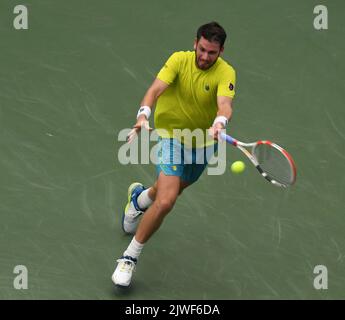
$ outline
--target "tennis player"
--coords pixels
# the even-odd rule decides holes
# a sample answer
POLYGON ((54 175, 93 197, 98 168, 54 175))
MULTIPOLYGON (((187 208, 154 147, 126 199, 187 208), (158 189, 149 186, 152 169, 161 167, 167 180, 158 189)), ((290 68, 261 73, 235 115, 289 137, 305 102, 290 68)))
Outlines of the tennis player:
POLYGON ((232 115, 232 100, 235 94, 235 72, 232 66, 220 57, 223 52, 226 38, 226 32, 217 22, 211 22, 199 27, 194 44, 194 51, 182 51, 173 53, 162 68, 143 98, 140 109, 137 114, 137 122, 128 136, 129 144, 141 128, 149 129, 149 119, 152 109, 156 103, 154 117, 155 127, 160 137, 158 157, 160 161, 156 166, 157 172, 157 179, 153 186, 146 188, 140 183, 132 183, 128 190, 128 201, 123 214, 123 230, 127 233, 135 235, 121 257, 111 278, 115 284, 121 286, 129 286, 140 254, 144 246, 150 238, 162 223, 165 217, 172 209, 178 197, 184 189, 196 182, 206 167, 208 155, 201 164, 196 160, 200 154, 213 154, 217 148, 217 141, 220 130, 226 126, 232 115), (201 129, 212 136, 211 143, 206 139, 202 146, 193 144, 187 147, 182 139, 175 134, 176 129, 201 129), (187 163, 183 155, 187 148, 192 159, 187 163))

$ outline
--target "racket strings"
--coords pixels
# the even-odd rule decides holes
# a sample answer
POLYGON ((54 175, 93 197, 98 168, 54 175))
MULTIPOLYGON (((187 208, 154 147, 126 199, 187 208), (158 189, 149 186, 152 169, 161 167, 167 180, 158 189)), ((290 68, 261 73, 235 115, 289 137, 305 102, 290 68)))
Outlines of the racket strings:
POLYGON ((290 163, 285 155, 279 150, 273 146, 269 144, 257 144, 253 150, 253 154, 256 158, 262 170, 275 180, 285 185, 291 185, 294 181, 294 173, 290 163))

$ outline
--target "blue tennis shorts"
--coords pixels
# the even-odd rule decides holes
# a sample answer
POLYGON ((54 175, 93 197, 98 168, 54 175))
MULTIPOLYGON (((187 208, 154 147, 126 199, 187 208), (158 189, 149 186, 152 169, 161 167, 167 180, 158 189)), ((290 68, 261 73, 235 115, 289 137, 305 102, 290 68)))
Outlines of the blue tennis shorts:
POLYGON ((179 176, 183 181, 191 184, 198 180, 205 169, 209 161, 218 148, 218 144, 200 148, 187 148, 176 139, 172 138, 159 138, 158 143, 158 164, 156 164, 156 169, 158 176, 161 171, 168 176, 179 176))

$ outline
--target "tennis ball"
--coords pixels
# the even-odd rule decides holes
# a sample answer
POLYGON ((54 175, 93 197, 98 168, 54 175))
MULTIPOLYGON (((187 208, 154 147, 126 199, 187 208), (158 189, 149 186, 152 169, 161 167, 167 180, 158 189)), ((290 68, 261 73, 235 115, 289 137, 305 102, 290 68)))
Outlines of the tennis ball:
POLYGON ((231 166, 231 170, 232 172, 237 174, 243 172, 245 169, 245 163, 241 161, 235 161, 231 166))

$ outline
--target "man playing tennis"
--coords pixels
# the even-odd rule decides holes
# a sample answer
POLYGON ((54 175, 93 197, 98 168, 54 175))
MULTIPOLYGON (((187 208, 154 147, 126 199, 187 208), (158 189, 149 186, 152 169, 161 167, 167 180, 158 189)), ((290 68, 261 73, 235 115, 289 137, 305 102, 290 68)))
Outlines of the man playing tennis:
POLYGON ((128 202, 124 211, 123 220, 123 227, 124 231, 135 235, 120 259, 112 276, 112 281, 118 286, 129 286, 139 256, 144 245, 160 226, 164 218, 172 209, 179 195, 187 187, 197 181, 207 165, 207 159, 202 164, 194 162, 200 153, 212 154, 216 150, 219 131, 225 127, 232 114, 232 100, 235 94, 235 70, 219 56, 223 53, 226 34, 223 28, 217 22, 211 22, 200 27, 197 32, 197 36, 194 43, 194 51, 183 51, 173 53, 160 71, 143 98, 137 117, 137 121, 133 129, 128 136, 129 144, 141 128, 149 129, 148 120, 152 109, 156 103, 154 118, 156 129, 160 136, 159 142, 160 148, 158 155, 160 162, 156 167, 158 175, 156 182, 150 188, 146 188, 140 183, 133 183, 128 190, 128 202), (180 156, 187 147, 175 134, 174 129, 191 129, 189 130, 201 129, 205 132, 210 132, 212 136, 212 142, 206 142, 201 146, 193 145, 189 148, 193 163, 178 162, 176 156, 180 156))

